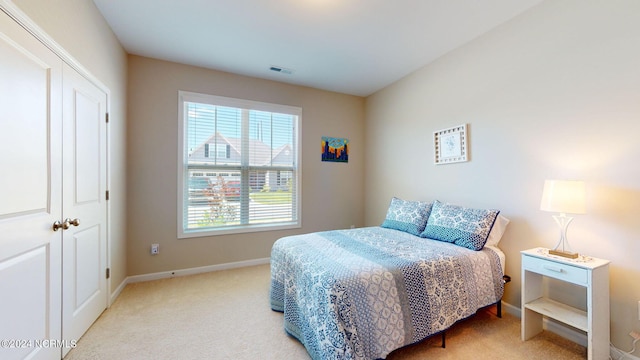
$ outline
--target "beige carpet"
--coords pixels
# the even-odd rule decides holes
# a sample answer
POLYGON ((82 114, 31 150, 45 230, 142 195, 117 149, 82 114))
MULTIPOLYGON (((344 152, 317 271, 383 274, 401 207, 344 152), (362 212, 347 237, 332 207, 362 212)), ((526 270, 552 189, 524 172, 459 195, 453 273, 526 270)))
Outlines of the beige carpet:
MULTIPOLYGON (((111 359, 309 359, 307 352, 297 340, 286 335, 283 329, 283 315, 269 309, 269 265, 251 267, 128 285, 112 306, 104 312, 67 356, 66 360, 111 359)), ((441 349, 439 336, 396 351, 387 358, 393 360, 412 359, 586 359, 586 349, 546 331, 527 342, 520 341, 520 320, 506 313, 501 320, 494 315, 495 308, 491 308, 455 325, 447 334, 447 348, 441 349)))

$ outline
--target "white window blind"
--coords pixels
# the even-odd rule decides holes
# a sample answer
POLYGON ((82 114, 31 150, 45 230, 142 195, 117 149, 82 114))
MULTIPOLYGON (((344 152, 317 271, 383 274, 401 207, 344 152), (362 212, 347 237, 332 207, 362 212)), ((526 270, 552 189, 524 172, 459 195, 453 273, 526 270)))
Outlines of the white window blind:
POLYGON ((180 134, 179 149, 182 160, 179 165, 179 237, 188 237, 300 227, 300 192, 299 139, 301 108, 185 92, 180 92, 180 134))

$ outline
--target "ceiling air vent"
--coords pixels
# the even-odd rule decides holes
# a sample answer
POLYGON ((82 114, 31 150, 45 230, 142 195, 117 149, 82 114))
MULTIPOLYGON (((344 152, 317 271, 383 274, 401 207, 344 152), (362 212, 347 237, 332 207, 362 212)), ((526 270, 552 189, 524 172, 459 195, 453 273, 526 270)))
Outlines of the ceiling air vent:
POLYGON ((290 75, 293 73, 293 70, 281 67, 275 66, 271 66, 269 69, 269 70, 280 73, 290 75))

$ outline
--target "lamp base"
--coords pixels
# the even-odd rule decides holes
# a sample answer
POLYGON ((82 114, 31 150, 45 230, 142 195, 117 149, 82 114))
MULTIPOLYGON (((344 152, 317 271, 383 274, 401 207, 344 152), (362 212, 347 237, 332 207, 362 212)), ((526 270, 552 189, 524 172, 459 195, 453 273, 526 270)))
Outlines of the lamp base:
POLYGON ((578 258, 579 254, 577 253, 570 252, 558 250, 555 250, 549 249, 548 253, 551 255, 554 255, 572 259, 574 259, 578 258))

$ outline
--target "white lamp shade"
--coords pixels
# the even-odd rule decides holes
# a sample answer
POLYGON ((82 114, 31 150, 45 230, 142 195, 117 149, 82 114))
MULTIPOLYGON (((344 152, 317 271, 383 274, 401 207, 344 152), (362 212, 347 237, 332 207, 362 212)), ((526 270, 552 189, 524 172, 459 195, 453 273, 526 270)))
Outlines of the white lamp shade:
POLYGON ((586 213, 586 198, 585 185, 583 181, 549 180, 545 180, 540 209, 544 211, 563 213, 582 214, 586 213))

